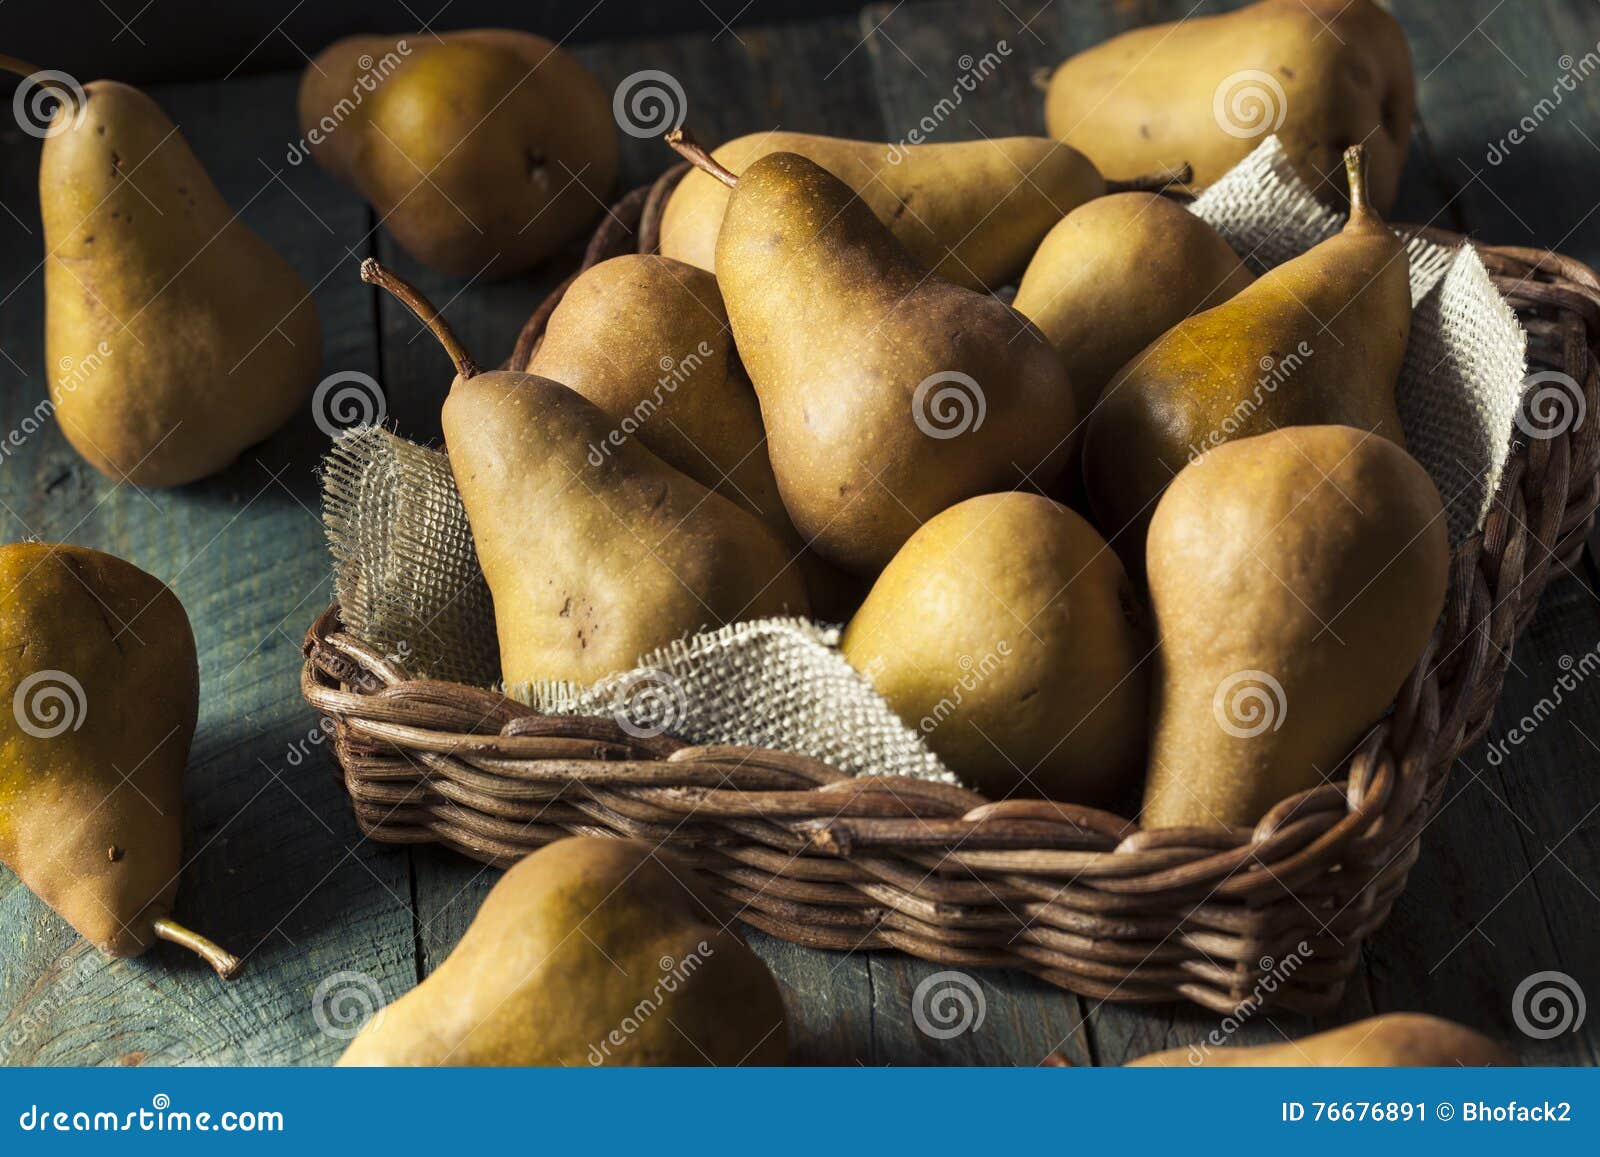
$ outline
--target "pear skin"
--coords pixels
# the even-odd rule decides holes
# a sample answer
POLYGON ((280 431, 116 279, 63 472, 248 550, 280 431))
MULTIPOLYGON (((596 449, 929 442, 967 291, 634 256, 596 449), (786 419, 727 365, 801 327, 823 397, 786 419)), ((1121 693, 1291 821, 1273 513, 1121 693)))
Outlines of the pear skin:
POLYGON ((1094 199, 1068 213, 1043 240, 1024 273, 1013 306, 1042 330, 1065 363, 1080 417, 1088 416, 1111 377, 1150 343, 1190 315, 1229 300, 1255 278, 1219 233, 1177 202, 1152 192, 1125 192, 1094 199))
MULTIPOLYGON (((736 138, 715 149, 713 158, 736 173, 770 153, 787 152, 809 158, 854 190, 920 266, 968 289, 996 289, 1015 280, 1039 242, 1064 213, 1105 192, 1105 181, 1083 154, 1043 137, 1018 137, 938 144, 895 145, 789 132, 767 132, 736 138)), ((661 254, 715 272, 717 238, 728 200, 728 189, 712 176, 692 169, 669 198, 661 222, 661 254)))
POLYGON ((781 995, 765 965, 727 928, 728 916, 685 863, 643 841, 571 837, 539 849, 510 869, 493 887, 456 948, 426 980, 379 1013, 347 1047, 339 1066, 400 1066, 773 1065, 786 1060, 787 1032, 781 995))
POLYGON ((612 437, 619 425, 594 403, 558 382, 516 371, 480 371, 437 311, 413 288, 369 258, 361 267, 362 278, 393 293, 430 328, 453 359, 458 371, 442 410, 442 423, 452 470, 495 608, 503 677, 508 685, 545 679, 587 683, 633 666, 641 655, 700 630, 742 619, 808 613, 804 584, 780 537, 758 518, 668 465, 634 437, 612 437))
POLYGON ((1343 760, 1384 712, 1424 651, 1443 607, 1450 553, 1440 496, 1424 469, 1395 444, 1368 431, 1339 426, 1292 427, 1218 446, 1183 471, 1161 499, 1149 535, 1149 597, 1156 638, 1149 765, 1141 823, 1145 827, 1248 827, 1287 797, 1333 779, 1343 760))
POLYGON ((159 938, 180 943, 201 955, 226 978, 238 968, 239 960, 174 922, 171 915, 181 867, 183 773, 198 711, 198 674, 194 639, 183 607, 163 583, 119 558, 76 546, 15 543, 0 548, 0 685, 10 709, 0 712, 0 860, 101 952, 114 957, 139 956, 159 938))
POLYGON ((1132 30, 1067 59, 1052 76, 1044 103, 1048 133, 1084 152, 1110 180, 1190 165, 1195 186, 1209 186, 1275 131, 1308 184, 1331 205, 1343 201, 1340 155, 1352 144, 1363 143, 1373 152, 1372 201, 1381 213, 1393 206, 1406 156, 1416 97, 1410 53, 1400 23, 1370 0, 1266 0, 1229 12, 1132 30))
POLYGON ((1353 209, 1343 231, 1273 269, 1224 302, 1184 320, 1137 355, 1106 387, 1088 423, 1084 447, 1084 480, 1096 524, 1118 550, 1134 576, 1142 572, 1146 528, 1160 494, 1185 464, 1224 442, 1292 425, 1337 424, 1371 430, 1401 446, 1405 445, 1394 396, 1410 329, 1411 307, 1407 259, 1402 241, 1371 209, 1364 194, 1365 153, 1357 146, 1346 155, 1353 209))
POLYGON ((319 376, 321 331, 308 287, 291 268, 235 216, 170 120, 148 96, 126 85, 103 81, 88 84, 81 108, 70 101, 55 113, 72 125, 46 139, 39 164, 45 249, 46 361, 59 375, 49 392, 62 432, 78 452, 106 477, 149 487, 178 486, 216 473, 282 425, 304 404, 319 376))
POLYGON ((785 506, 801 536, 828 560, 859 575, 875 575, 922 522, 957 502, 974 495, 1053 481, 1069 455, 1074 413, 1071 391, 1059 358, 1034 326, 996 298, 953 285, 922 270, 849 187, 810 160, 792 153, 768 153, 736 177, 679 137, 678 148, 734 184, 717 247, 719 280, 738 348, 760 400, 774 469, 785 506))
POLYGON ((1194 1046, 1169 1050, 1136 1059, 1128 1067, 1455 1067, 1516 1066, 1517 1058, 1500 1044, 1472 1029, 1438 1017, 1416 1013, 1388 1013, 1303 1038, 1263 1046, 1208 1048, 1194 1046))
POLYGON ((305 71, 297 100, 303 143, 318 163, 359 191, 402 247, 426 266, 451 276, 501 278, 529 269, 559 249, 598 216, 615 180, 618 155, 617 131, 607 93, 577 59, 543 38, 519 31, 482 29, 406 36, 357 36, 338 41, 320 53, 305 71))
POLYGON ((1015 492, 974 497, 939 513, 916 532, 886 567, 841 638, 842 653, 961 778, 994 800, 1017 795, 1104 806, 1122 804, 1140 781, 1147 724, 1147 621, 1120 563, 1093 528, 1072 510, 1041 495, 1015 492))

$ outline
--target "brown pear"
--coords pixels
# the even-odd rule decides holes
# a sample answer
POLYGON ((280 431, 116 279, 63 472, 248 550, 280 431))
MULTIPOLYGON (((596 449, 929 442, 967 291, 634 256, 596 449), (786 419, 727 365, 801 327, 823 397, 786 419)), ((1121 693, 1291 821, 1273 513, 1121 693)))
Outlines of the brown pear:
POLYGON ((514 866, 494 885, 458 945, 426 980, 371 1019, 339 1060, 341 1066, 727 1066, 783 1064, 787 1048, 784 1008, 777 985, 763 963, 729 930, 725 908, 684 863, 665 850, 644 841, 571 837, 539 849, 514 866))
POLYGON ((1149 533, 1149 598, 1156 639, 1149 765, 1141 823, 1146 827, 1247 827, 1290 796, 1336 777, 1342 761, 1385 711, 1424 651, 1443 606, 1450 551, 1440 496, 1424 469, 1397 445, 1368 431, 1340 426, 1291 427, 1219 446, 1182 471, 1160 502, 1149 533))
POLYGON ((1394 396, 1410 330, 1411 302, 1405 245, 1372 209, 1365 194, 1365 152, 1356 146, 1346 156, 1353 209, 1343 231, 1271 270, 1227 300, 1182 321, 1133 358, 1106 387, 1089 422, 1084 447, 1084 478, 1096 522, 1135 574, 1142 572, 1145 532, 1157 499, 1178 471, 1207 450, 1228 441, 1292 425, 1333 424, 1361 427, 1405 445, 1394 396))
POLYGON ((612 439, 616 424, 601 408, 562 384, 518 371, 480 371, 436 310, 411 287, 368 258, 361 276, 395 294, 429 326, 450 354, 458 370, 441 415, 451 466, 495 608, 503 677, 508 684, 551 679, 586 683, 632 666, 643 654, 699 630, 735 621, 809 610, 803 584, 779 536, 753 515, 679 472, 631 437, 612 439))
POLYGON ((0 629, 0 687, 7 708, 0 711, 0 860, 101 952, 118 957, 138 956, 162 938, 196 951, 226 978, 237 970, 240 961, 171 918, 182 862, 182 778, 198 711, 198 673, 194 640, 185 610, 165 584, 119 558, 77 546, 14 543, 0 549, 0 629))
POLYGON ((1517 1065, 1517 1058, 1499 1043, 1465 1026, 1434 1016, 1416 1013, 1391 1013, 1369 1018, 1312 1036, 1267 1045, 1211 1048, 1196 1045, 1148 1055, 1130 1063, 1130 1067, 1467 1067, 1517 1065))

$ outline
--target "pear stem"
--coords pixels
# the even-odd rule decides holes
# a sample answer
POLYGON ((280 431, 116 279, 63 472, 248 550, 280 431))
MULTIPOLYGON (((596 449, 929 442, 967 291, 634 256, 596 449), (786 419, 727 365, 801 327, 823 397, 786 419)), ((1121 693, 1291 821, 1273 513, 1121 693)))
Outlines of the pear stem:
POLYGON ((360 265, 360 276, 363 281, 384 289, 404 304, 430 331, 442 345, 453 362, 460 378, 469 380, 481 371, 441 314, 421 292, 372 258, 365 258, 360 265))
MULTIPOLYGON (((25 60, 4 54, 0 54, 0 72, 8 72, 25 79, 31 78, 45 71, 25 60)), ((45 89, 55 94, 65 107, 75 112, 78 104, 78 95, 72 88, 53 79, 45 78, 37 82, 45 89)))
POLYGON ((664 139, 669 146, 697 167, 730 188, 737 187, 738 176, 718 161, 684 129, 680 127, 667 133, 664 139))
POLYGON ((210 964, 222 979, 229 980, 234 978, 242 966, 241 960, 210 940, 164 916, 156 919, 153 924, 153 930, 158 938, 181 946, 197 954, 210 964))
POLYGON ((1364 145, 1358 144, 1348 147, 1343 155, 1349 188, 1350 215, 1352 220, 1372 215, 1368 191, 1367 154, 1364 145))

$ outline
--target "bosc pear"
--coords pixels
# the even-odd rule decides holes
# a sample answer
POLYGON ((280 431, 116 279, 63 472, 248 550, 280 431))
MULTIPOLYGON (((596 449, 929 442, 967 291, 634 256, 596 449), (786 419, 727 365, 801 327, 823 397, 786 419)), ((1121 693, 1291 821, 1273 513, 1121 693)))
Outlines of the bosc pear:
POLYGON ((370 202, 384 225, 407 252, 432 269, 457 277, 506 278, 542 262, 599 215, 615 179, 618 156, 617 129, 608 95, 581 62, 548 40, 519 30, 476 29, 405 36, 353 36, 330 45, 308 65, 297 94, 303 149, 370 202))
POLYGON ((372 1018, 339 1059, 339 1066, 609 1066, 613 1065, 724 1066, 783 1064, 787 1050, 785 1014, 777 984, 760 959, 730 931, 724 905, 698 881, 689 866, 650 842, 589 837, 563 839, 536 851, 511 868, 492 888, 458 945, 426 980, 372 1018))
POLYGON ((1049 133, 1086 153, 1110 180, 1189 164, 1196 186, 1208 186, 1260 145, 1269 133, 1276 133, 1307 183, 1330 205, 1341 202, 1340 155, 1349 145, 1363 141, 1373 153, 1372 202, 1383 213, 1392 208, 1407 152, 1416 96, 1410 53, 1399 21, 1371 0, 1265 0, 1231 11, 1132 30, 1069 58, 1052 74, 1044 111, 1049 133))
POLYGON ((452 358, 457 371, 441 415, 451 466, 495 608, 503 677, 509 685, 549 679, 587 683, 632 666, 642 654, 704 628, 739 620, 808 612, 803 581, 781 539, 762 521, 668 465, 634 438, 612 439, 616 424, 602 409, 561 383, 516 371, 480 371, 438 312, 417 291, 370 258, 362 263, 361 278, 394 294, 431 330, 452 358))
POLYGON ((1149 602, 1155 634, 1150 753, 1141 823, 1145 827, 1248 827, 1289 796, 1323 785, 1386 709, 1424 652, 1443 606, 1450 551, 1441 499, 1424 468, 1395 444, 1368 431, 1342 426, 1291 427, 1219 446, 1182 471, 1161 500, 1149 534, 1149 602))
MULTIPOLYGON (((1106 184, 1091 162, 1076 150, 1044 137, 1014 137, 950 143, 899 145, 789 132, 764 132, 729 140, 711 154, 720 165, 739 173, 764 156, 781 152, 802 156, 821 166, 855 191, 917 263, 949 281, 971 289, 998 289, 1018 276, 1041 239, 1067 211, 1106 192, 1106 184)), ((710 174, 692 169, 669 197, 661 222, 661 254, 715 272, 717 238, 730 195, 727 188, 710 174)))
POLYGON ((78 546, 26 543, 0 546, 0 639, 0 687, 7 709, 0 711, 0 860, 101 952, 114 957, 137 956, 162 939, 193 950, 227 979, 240 968, 238 959, 174 921, 172 913, 182 862, 182 778, 198 712, 198 674, 194 640, 186 613, 173 593, 157 579, 119 558, 78 546))
MULTIPOLYGON (((216 473, 278 428, 303 405, 316 382, 321 361, 321 331, 308 286, 228 206, 177 129, 150 97, 124 84, 97 80, 78 93, 63 90, 40 155, 44 260, 46 364, 51 367, 50 401, 66 439, 91 465, 111 479, 152 487, 179 486, 216 473)), ((0 57, 0 67, 29 67, 0 57)))
POLYGON ((1436 1067, 1447 1068, 1517 1065, 1517 1057, 1497 1042, 1472 1029, 1438 1017, 1417 1013, 1388 1013, 1295 1040, 1259 1046, 1214 1048, 1195 1046, 1158 1052, 1130 1062, 1130 1067, 1436 1067))
POLYGON ((1365 149, 1356 145, 1345 156, 1353 209, 1342 231, 1270 271, 1226 301, 1182 321, 1134 357, 1107 386, 1089 420, 1084 445, 1084 480, 1096 523, 1135 574, 1142 573, 1145 532, 1158 497, 1184 465, 1224 442, 1294 425, 1333 424, 1359 427, 1405 445, 1394 396, 1412 320, 1408 262, 1402 240, 1376 215, 1367 198, 1365 149))
POLYGON ((732 189, 717 246, 718 277, 738 348, 760 401, 780 493, 797 530, 822 556, 856 574, 875 575, 923 522, 968 496, 1052 482, 1068 456, 1075 418, 1071 390, 1060 360, 1033 324, 990 295, 956 286, 922 269, 845 183, 802 155, 767 153, 737 177, 679 134, 668 136, 676 148, 732 189))

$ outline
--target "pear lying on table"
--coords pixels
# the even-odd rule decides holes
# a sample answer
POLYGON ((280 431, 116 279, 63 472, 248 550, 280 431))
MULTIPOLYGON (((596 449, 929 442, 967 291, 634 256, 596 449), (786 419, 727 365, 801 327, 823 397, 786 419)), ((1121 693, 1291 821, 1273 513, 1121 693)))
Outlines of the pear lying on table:
POLYGON ((513 867, 496 883, 458 945, 425 981, 374 1017, 340 1057, 340 1066, 770 1065, 784 1063, 787 1049, 785 1015, 777 985, 761 961, 727 928, 728 915, 683 862, 643 841, 571 837, 539 849, 513 867))
POLYGON ((514 371, 480 371, 435 309, 412 288, 369 258, 361 267, 362 278, 392 292, 427 324, 453 359, 457 372, 441 414, 449 459, 495 608, 503 677, 507 683, 560 679, 586 683, 634 665, 640 655, 702 629, 730 622, 809 610, 803 582, 782 539, 755 516, 671 467, 634 437, 612 438, 619 425, 599 407, 559 382, 514 371))
POLYGON ((535 266, 599 216, 615 179, 618 155, 617 130, 606 91, 574 57, 544 38, 514 30, 481 29, 405 36, 354 36, 331 44, 306 67, 297 100, 304 145, 321 165, 362 193, 403 248, 430 268, 459 277, 503 278, 535 266))
POLYGON ((1202 1049, 1198 1047, 1176 1048, 1130 1061, 1130 1067, 1467 1067, 1517 1065, 1517 1058, 1500 1044, 1474 1030, 1439 1017, 1416 1013, 1388 1013, 1303 1038, 1267 1045, 1202 1049))
MULTIPOLYGON (((780 152, 807 157, 855 191, 919 266, 969 289, 996 289, 1016 279, 1042 237, 1067 211, 1107 191, 1099 172, 1080 152, 1047 138, 1018 137, 935 144, 896 145, 790 132, 765 132, 736 138, 717 148, 711 156, 733 172, 741 172, 761 157, 780 152)), ((661 254, 715 272, 717 239, 729 197, 727 188, 710 175, 692 169, 672 193, 662 216, 661 254)))
POLYGON ((126 85, 101 80, 86 86, 84 99, 65 94, 41 153, 40 179, 44 245, 46 363, 52 368, 51 400, 64 436, 85 459, 111 479, 155 487, 183 485, 219 471, 283 424, 303 405, 316 382, 321 361, 321 332, 309 289, 290 266, 237 218, 171 121, 150 97, 126 85))
POLYGON ((182 777, 197 717, 198 677, 194 639, 183 606, 161 582, 121 559, 80 547, 17 542, 0 548, 0 686, 8 708, 0 711, 0 860, 101 952, 118 957, 138 956, 162 938, 201 954, 226 979, 239 968, 239 960, 175 922, 171 914, 182 862, 182 777))

